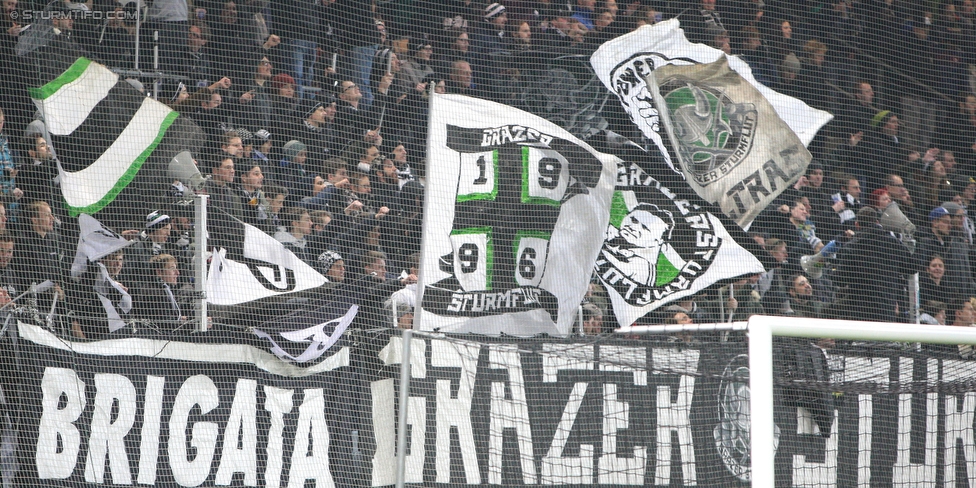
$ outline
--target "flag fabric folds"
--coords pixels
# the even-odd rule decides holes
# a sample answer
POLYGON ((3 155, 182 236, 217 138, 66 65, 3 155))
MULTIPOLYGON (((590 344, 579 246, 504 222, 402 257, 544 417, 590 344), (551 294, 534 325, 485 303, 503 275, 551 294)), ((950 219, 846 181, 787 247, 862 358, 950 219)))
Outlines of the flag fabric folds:
POLYGON ((79 232, 79 240, 75 258, 71 267, 71 276, 76 279, 85 272, 88 262, 95 262, 119 250, 134 244, 136 240, 128 240, 111 229, 105 226, 95 218, 85 213, 78 216, 79 232))
POLYGON ((84 150, 78 159, 86 163, 77 171, 70 171, 74 166, 62 167, 59 162, 60 186, 69 212, 73 217, 82 213, 95 214, 111 203, 130 183, 159 145, 179 114, 160 102, 144 96, 105 67, 85 58, 80 58, 59 77, 40 87, 32 88, 30 94, 43 115, 50 134, 55 137, 55 149, 67 154, 84 150))
POLYGON ((420 282, 421 300, 416 322, 421 330, 521 335, 569 333, 588 284, 608 221, 614 174, 618 158, 598 152, 551 122, 505 105, 456 95, 434 95, 432 99, 420 282))
POLYGON ((291 252, 281 243, 254 226, 238 221, 234 221, 239 227, 233 233, 241 236, 242 248, 233 250, 221 248, 216 250, 211 261, 207 283, 207 302, 216 305, 234 305, 260 299, 314 288, 325 284, 328 280, 291 252))
POLYGON ((673 171, 680 173, 703 200, 720 206, 725 214, 746 230, 756 215, 806 169, 810 157, 804 146, 810 143, 819 129, 832 118, 829 113, 811 108, 800 100, 778 93, 755 80, 748 65, 737 57, 726 57, 723 52, 705 45, 689 43, 676 19, 651 25, 604 43, 591 57, 591 64, 604 85, 617 95, 623 107, 644 135, 656 144, 673 171), (684 66, 712 63, 727 58, 727 68, 721 63, 712 66, 673 71, 668 76, 656 71, 665 65, 684 66), (795 134, 787 141, 785 133, 784 123, 795 134))
POLYGON ((337 298, 310 312, 297 312, 263 324, 252 331, 258 337, 268 341, 270 351, 280 358, 289 361, 303 363, 315 360, 321 357, 342 341, 344 333, 357 315, 359 307, 348 302, 348 300, 337 298), (307 326, 308 322, 316 325, 307 326))
POLYGON ((635 163, 623 163, 611 206, 610 219, 602 249, 596 259, 596 272, 606 289, 618 322, 622 325, 632 325, 636 320, 666 304, 694 295, 718 281, 764 271, 764 265, 732 238, 720 219, 693 201, 683 198, 646 173, 635 163))

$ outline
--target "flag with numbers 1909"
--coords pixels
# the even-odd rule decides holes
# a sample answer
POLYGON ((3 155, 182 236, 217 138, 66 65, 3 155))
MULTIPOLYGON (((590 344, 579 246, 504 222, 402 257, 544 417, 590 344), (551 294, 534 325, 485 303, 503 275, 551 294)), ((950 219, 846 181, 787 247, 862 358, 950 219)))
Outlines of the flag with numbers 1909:
POLYGON ((568 335, 588 285, 608 221, 617 157, 600 153, 551 122, 514 108, 483 100, 453 95, 435 95, 431 109, 420 285, 421 303, 417 318, 418 329, 525 336, 543 333, 568 335))

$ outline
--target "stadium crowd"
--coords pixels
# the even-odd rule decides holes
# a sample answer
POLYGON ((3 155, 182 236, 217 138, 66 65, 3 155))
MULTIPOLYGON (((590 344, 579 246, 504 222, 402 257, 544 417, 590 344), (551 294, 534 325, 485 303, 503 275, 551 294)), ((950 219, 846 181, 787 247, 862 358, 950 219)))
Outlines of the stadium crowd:
MULTIPOLYGON (((835 115, 810 146, 814 159, 805 175, 758 218, 749 231, 777 264, 770 270, 678 302, 643 318, 638 323, 698 323, 740 320, 756 313, 912 322, 909 277, 918 271, 923 320, 943 324, 973 325, 974 224, 966 211, 976 197, 976 99, 970 72, 976 60, 974 0, 947 0, 927 3, 892 0, 643 0, 499 1, 451 0, 369 2, 360 0, 274 1, 155 0, 147 3, 137 45, 133 3, 55 1, 53 25, 58 38, 112 68, 131 69, 138 55, 145 66, 157 51, 162 79, 133 78, 130 83, 196 121, 207 137, 207 149, 196 156, 212 206, 211 236, 219 244, 226 214, 263 229, 328 278, 386 304, 400 327, 410 327, 420 251, 428 92, 478 96, 525 109, 524 74, 558 56, 589 56, 601 43, 645 25, 677 17, 690 41, 707 44, 747 61, 758 81, 835 115), (801 267, 801 258, 824 251, 819 263, 801 267), (117 12, 116 16, 92 16, 83 12, 117 12)), ((56 153, 32 121, 36 114, 25 88, 38 82, 26 58, 14 55, 19 37, 30 28, 24 12, 44 10, 43 2, 2 0, 0 56, 6 66, 0 98, 0 192, 0 257, 1 305, 25 291, 31 283, 46 282, 61 295, 81 286, 66 278, 75 242, 59 242, 56 153)), ((179 324, 189 304, 192 214, 179 205, 187 190, 176 181, 168 193, 138 211, 146 220, 121 232, 140 243, 103 259, 82 289, 101 288, 109 298, 131 290, 130 304, 116 307, 136 317, 179 324)), ((599 281, 594 279, 582 307, 580 333, 609 332, 617 326, 599 281)), ((639 141, 641 137, 612 100, 603 111, 612 129, 639 141)), ((104 320, 76 320, 75 335, 97 337, 104 335, 104 320)))

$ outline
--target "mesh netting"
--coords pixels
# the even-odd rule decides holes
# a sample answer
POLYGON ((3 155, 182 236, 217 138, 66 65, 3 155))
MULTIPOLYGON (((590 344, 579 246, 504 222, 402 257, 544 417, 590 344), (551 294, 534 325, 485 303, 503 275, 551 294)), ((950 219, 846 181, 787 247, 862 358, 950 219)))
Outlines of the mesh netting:
MULTIPOLYGON (((975 322, 970 203, 976 196, 976 15, 972 1, 603 0, 521 1, 414 0, 64 1, 3 0, 0 16, 0 304, 8 352, 7 417, 0 447, 0 471, 5 486, 51 483, 199 484, 384 486, 394 484, 399 328, 456 334, 451 340, 422 338, 407 465, 408 483, 735 485, 747 483, 748 449, 732 412, 742 407, 741 342, 733 335, 680 334, 669 342, 607 336, 631 325, 725 323, 766 315, 968 326, 975 322)), ((974 477, 970 347, 782 344, 777 378, 778 486, 930 484, 949 487, 974 477)))

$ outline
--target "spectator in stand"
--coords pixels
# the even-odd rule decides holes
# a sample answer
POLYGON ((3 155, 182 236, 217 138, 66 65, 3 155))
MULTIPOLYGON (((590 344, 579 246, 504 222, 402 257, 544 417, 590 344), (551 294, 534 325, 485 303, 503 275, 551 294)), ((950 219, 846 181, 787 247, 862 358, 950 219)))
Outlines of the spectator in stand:
POLYGON ((952 151, 963 161, 968 170, 976 167, 976 95, 969 93, 960 96, 956 113, 949 116, 940 131, 942 135, 939 146, 952 151))
POLYGON ((232 117, 227 105, 223 104, 223 96, 216 92, 211 94, 208 100, 201 101, 199 109, 193 112, 190 116, 205 133, 209 141, 217 142, 221 140, 222 135, 228 131, 227 129, 232 126, 231 121, 232 117))
POLYGON ((235 160, 242 157, 244 153, 244 148, 243 141, 240 135, 237 131, 232 130, 224 133, 222 137, 220 148, 223 154, 235 158, 235 160))
MULTIPOLYGON (((966 297, 956 298, 949 303, 947 322, 956 327, 973 327, 976 320, 976 312, 971 297, 966 297)), ((972 359, 976 356, 973 345, 966 344, 953 347, 950 346, 951 355, 965 359, 972 359)), ((945 350, 941 347, 940 350, 945 350)))
POLYGON ((749 65, 756 80, 767 86, 775 86, 778 82, 778 71, 775 64, 771 60, 770 55, 763 44, 759 30, 754 27, 751 26, 744 28, 741 37, 741 47, 733 52, 749 65))
POLYGON ((454 60, 462 60, 471 62, 470 41, 469 35, 466 30, 456 29, 447 29, 443 35, 444 39, 443 46, 439 46, 434 49, 434 61, 433 68, 435 73, 445 74, 449 71, 454 60))
POLYGON ((272 235, 276 232, 284 229, 283 224, 279 218, 280 211, 284 208, 287 192, 285 188, 278 185, 266 184, 263 189, 268 205, 268 213, 269 217, 263 230, 267 233, 272 235))
MULTIPOLYGON (((573 19, 574 19, 584 25, 589 30, 595 29, 594 13, 596 5, 596 0, 578 0, 573 10, 573 19)), ((711 2, 714 8, 714 0, 703 0, 703 3, 711 2)))
MULTIPOLYGON (((46 140, 42 136, 31 135, 25 137, 23 144, 26 149, 27 158, 29 162, 20 166, 16 173, 16 184, 23 192, 24 197, 28 202, 36 200, 50 200, 56 196, 55 180, 58 175, 57 162, 46 140)), ((16 191, 12 194, 16 197, 16 191)))
POLYGON ((360 106, 363 96, 359 86, 354 82, 350 80, 341 81, 337 86, 337 105, 336 126, 339 131, 339 144, 343 145, 358 141, 369 141, 375 143, 381 139, 377 130, 380 125, 380 114, 383 113, 382 107, 387 103, 385 95, 393 79, 392 73, 383 77, 380 86, 375 87, 377 99, 369 109, 360 106))
POLYGON ((251 158, 254 163, 262 166, 262 168, 273 168, 274 164, 270 159, 269 154, 270 156, 273 146, 273 141, 270 133, 266 129, 262 129, 255 132, 252 139, 258 145, 252 151, 251 158))
POLYGON ((235 118, 235 126, 244 127, 254 131, 271 127, 271 118, 272 114, 271 95, 272 94, 270 81, 273 75, 273 67, 268 55, 261 53, 249 61, 245 60, 248 65, 253 66, 253 71, 243 78, 248 81, 240 84, 240 95, 236 97, 237 104, 235 118))
POLYGON ((789 253, 787 243, 777 238, 770 238, 765 241, 765 248, 774 259, 775 265, 760 276, 757 287, 761 297, 761 304, 765 311, 772 313, 784 309, 788 300, 789 278, 798 273, 800 269, 798 264, 789 262, 789 253))
POLYGON ((545 24, 541 33, 538 44, 542 50, 557 51, 564 50, 572 45, 572 40, 570 37, 570 33, 572 26, 576 21, 572 19, 572 12, 567 9, 563 3, 563 6, 552 9, 548 15, 549 20, 545 24))
POLYGON ((855 83, 854 100, 846 100, 838 111, 836 125, 841 136, 846 137, 859 132, 864 133, 870 129, 872 119, 879 111, 874 104, 875 93, 871 83, 861 80, 855 83))
MULTIPOLYGON (((689 6, 679 17, 683 29, 685 30, 687 39, 694 43, 700 43, 712 45, 713 41, 713 32, 717 29, 727 33, 727 29, 723 23, 723 19, 719 11, 716 10, 716 0, 700 0, 700 2, 687 2, 690 4, 698 4, 689 6)), ((592 29, 592 24, 586 27, 592 29)), ((574 13, 574 18, 579 19, 574 13)), ((682 10, 684 6, 677 9, 682 10)))
POLYGON ((472 67, 467 61, 458 60, 453 62, 451 69, 449 78, 445 85, 447 93, 465 95, 485 98, 487 95, 486 91, 475 85, 473 81, 472 67))
POLYGON ((410 41, 408 55, 401 59, 401 69, 398 78, 398 82, 401 92, 406 93, 416 90, 418 85, 422 84, 427 76, 435 73, 434 68, 430 65, 434 50, 432 44, 423 39, 415 39, 410 41))
POLYGON ((180 328, 187 319, 181 309, 176 290, 180 273, 177 260, 174 256, 167 254, 159 254, 151 258, 148 264, 152 274, 152 279, 138 288, 134 295, 134 314, 141 318, 150 320, 163 330, 174 331, 180 328))
POLYGON ((783 94, 802 100, 803 96, 801 87, 797 81, 798 76, 803 67, 798 58, 795 54, 790 53, 781 59, 778 66, 779 70, 778 82, 773 88, 777 91, 783 94))
POLYGON ((194 86, 207 86, 217 79, 211 57, 211 50, 206 47, 210 37, 210 30, 206 23, 201 20, 194 20, 188 28, 187 55, 185 62, 185 75, 194 86))
POLYGON ((316 269, 331 282, 336 283, 343 283, 345 280, 345 274, 346 268, 344 259, 338 252, 328 250, 319 254, 316 264, 316 269))
POLYGON ((307 264, 315 266, 315 257, 311 256, 309 252, 307 238, 312 232, 312 220, 308 211, 300 207, 287 207, 281 211, 280 219, 286 224, 287 230, 279 231, 275 233, 274 238, 286 246, 285 247, 307 264))
POLYGON ((955 296, 972 296, 974 288, 972 280, 972 272, 969 256, 969 247, 961 236, 952 233, 952 217, 946 209, 940 206, 935 208, 930 212, 929 217, 931 224, 929 228, 923 228, 919 234, 917 254, 926 265, 930 262, 932 257, 937 255, 943 258, 945 269, 943 280, 955 296))
POLYGON ((22 293, 28 290, 28 286, 23 276, 17 273, 12 264, 15 251, 15 240, 13 234, 6 231, 0 231, 0 289, 7 293, 10 298, 16 298, 22 293))
POLYGON ((260 2, 247 2, 221 1, 217 20, 210 23, 211 33, 209 44, 213 54, 214 72, 221 76, 228 76, 234 79, 249 79, 254 77, 254 56, 258 54, 271 57, 275 55, 274 51, 281 41, 277 35, 272 34, 262 40, 263 36, 254 31, 255 24, 252 20, 259 9, 260 2))
POLYGON ((294 78, 286 73, 279 73, 272 78, 271 83, 272 94, 270 96, 273 121, 273 125, 278 126, 282 126, 287 125, 295 116, 294 112, 298 109, 299 100, 296 95, 296 82, 294 78))
POLYGON ((804 96, 803 100, 812 107, 823 110, 830 110, 832 106, 832 101, 834 90, 831 86, 836 86, 836 75, 826 62, 827 58, 828 48, 825 44, 816 39, 810 39, 805 44, 803 50, 802 68, 797 77, 797 83, 804 96))
POLYGON ((146 215, 144 231, 139 235, 140 240, 137 245, 131 246, 130 261, 131 265, 125 269, 126 273, 123 281, 131 283, 139 283, 151 280, 152 270, 148 264, 152 257, 162 254, 175 254, 175 247, 169 242, 173 228, 171 217, 157 210, 146 215))
POLYGON ((312 256, 317 256, 333 247, 333 243, 337 236, 341 234, 340 224, 332 225, 333 217, 330 211, 322 210, 316 210, 309 213, 312 219, 312 234, 307 237, 309 252, 312 256))
POLYGON ((56 220, 49 204, 42 200, 35 200, 26 206, 24 214, 26 227, 18 234, 17 251, 11 264, 16 275, 28 283, 37 285, 37 292, 52 290, 62 299, 65 297, 61 287, 63 258, 60 244, 61 238, 56 228, 56 220))
POLYGON ((915 204, 909 191, 906 186, 902 177, 896 174, 888 174, 885 180, 885 188, 892 202, 896 203, 903 214, 914 224, 918 227, 923 227, 926 221, 924 212, 922 207, 915 204))
POLYGON ((582 335, 600 335, 604 333, 604 329, 603 312, 595 304, 589 303, 585 303, 581 305, 582 313, 582 324, 579 325, 578 328, 582 335))
POLYGON ((928 325, 946 325, 947 306, 945 302, 931 300, 922 302, 921 312, 919 319, 920 323, 928 325))
POLYGON ((848 319, 890 322, 899 321, 899 303, 902 299, 907 275, 913 274, 920 266, 909 249, 881 227, 879 221, 880 213, 872 207, 863 207, 857 215, 857 230, 855 238, 842 246, 837 256, 837 269, 833 279, 837 286, 848 288, 847 296, 852 306, 838 307, 839 313, 849 313, 848 319))
POLYGON ((488 5, 484 11, 484 22, 479 23, 472 32, 470 47, 473 56, 471 64, 473 84, 484 87, 486 92, 491 92, 493 87, 492 80, 498 69, 496 58, 506 51, 505 41, 508 34, 506 30, 507 16, 505 5, 496 2, 488 5))
POLYGON ((337 110, 335 100, 328 95, 318 97, 312 101, 306 101, 299 105, 302 119, 291 116, 295 123, 291 126, 286 134, 287 139, 301 141, 306 144, 308 151, 307 157, 311 159, 312 164, 317 164, 335 154, 341 147, 335 122, 337 110))
POLYGON ((264 177, 261 166, 257 165, 252 165, 248 170, 240 174, 240 183, 237 189, 239 197, 241 201, 241 205, 244 210, 244 221, 249 224, 261 228, 269 228, 269 204, 262 190, 263 187, 264 177))
POLYGON ((722 287, 716 290, 715 298, 706 301, 703 305, 712 321, 717 322, 746 321, 751 315, 764 315, 764 310, 761 303, 761 297, 759 291, 755 288, 761 275, 756 274, 744 277, 727 286, 722 287))
POLYGON ((5 116, 3 110, 0 108, 0 172, 0 195, 3 201, 8 202, 19 200, 25 194, 17 186, 15 178, 17 174, 17 166, 11 146, 8 141, 7 136, 3 132, 5 124, 5 116))
POLYGON ((532 50, 532 29, 531 24, 527 21, 521 21, 516 27, 511 36, 507 36, 507 49, 514 54, 521 53, 532 50))
POLYGON ((842 173, 834 176, 840 191, 831 195, 831 215, 821 219, 820 224, 825 227, 826 235, 835 235, 854 229, 856 215, 863 205, 860 199, 861 187, 857 179, 842 173))
POLYGON ((789 298, 786 309, 780 311, 779 315, 813 318, 823 318, 825 313, 825 308, 829 308, 829 304, 815 299, 813 287, 808 278, 802 274, 798 274, 793 276, 790 281, 791 285, 788 292, 789 298))
POLYGON ((938 255, 932 255, 929 259, 925 271, 919 274, 919 288, 920 302, 923 303, 930 300, 934 300, 945 302, 951 298, 952 292, 943 280, 945 273, 945 264, 943 258, 938 255))
POLYGON ((391 159, 383 159, 382 163, 373 166, 372 191, 373 201, 377 207, 386 207, 393 209, 397 208, 399 191, 397 170, 396 166, 391 159))
POLYGON ((212 176, 205 182, 204 190, 210 197, 208 204, 212 209, 208 214, 208 220, 209 240, 217 247, 227 247, 234 233, 228 231, 236 226, 234 219, 244 221, 244 209, 241 202, 236 193, 235 174, 235 159, 227 154, 218 154, 211 157, 208 165, 212 176))
POLYGON ((305 87, 311 85, 314 75, 317 58, 317 40, 321 34, 322 18, 324 11, 323 2, 317 1, 313 2, 297 0, 279 0, 270 3, 272 19, 278 23, 278 30, 284 36, 285 50, 283 57, 288 60, 287 71, 297 81, 297 98, 304 98, 305 87))
POLYGON ((920 208, 929 208, 937 206, 942 200, 941 195, 945 192, 951 189, 951 183, 949 182, 945 168, 942 162, 938 160, 932 160, 924 165, 915 176, 914 180, 915 188, 912 192, 916 197, 920 208))
POLYGON ((941 206, 947 210, 952 218, 952 233, 962 238, 971 249, 973 242, 973 235, 966 209, 961 205, 953 201, 943 202, 941 206))
POLYGON ((283 158, 274 172, 274 182, 287 190, 288 194, 284 203, 288 206, 298 206, 304 198, 312 196, 314 175, 307 170, 305 166, 307 159, 307 148, 303 142, 296 140, 289 140, 282 148, 283 158))

